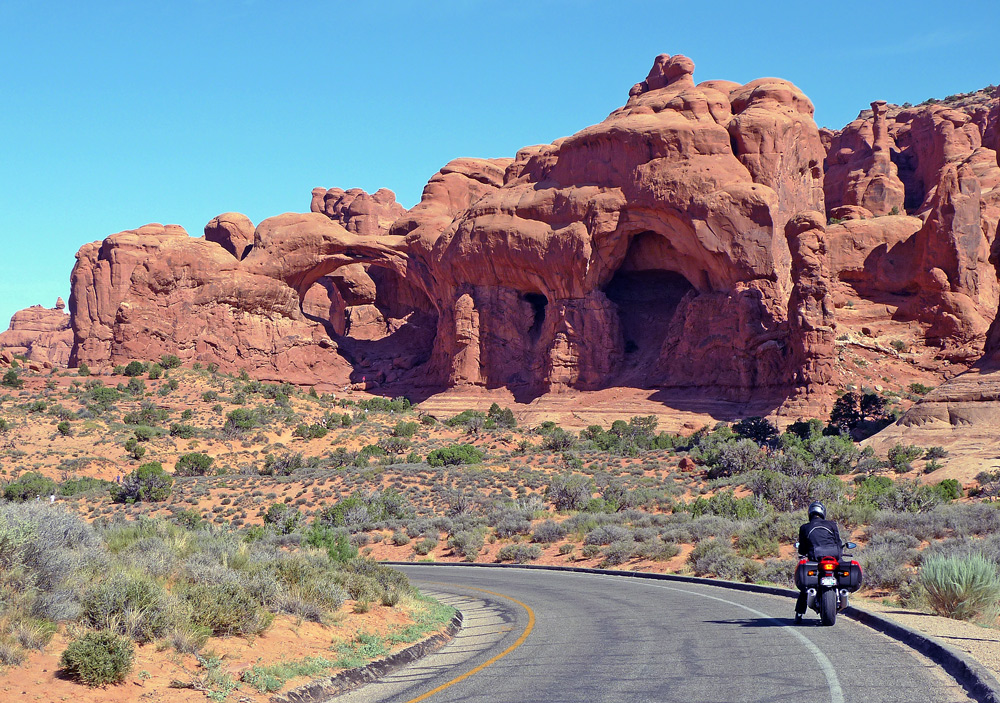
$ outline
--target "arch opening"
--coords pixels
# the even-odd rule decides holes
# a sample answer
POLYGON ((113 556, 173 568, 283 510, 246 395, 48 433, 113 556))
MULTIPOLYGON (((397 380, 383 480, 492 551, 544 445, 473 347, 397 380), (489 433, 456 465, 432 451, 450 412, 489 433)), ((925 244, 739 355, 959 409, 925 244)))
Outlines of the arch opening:
POLYGON ((678 307, 683 297, 697 289, 683 274, 668 268, 671 262, 664 256, 651 256, 655 252, 665 253, 662 236, 651 232, 643 232, 633 239, 621 266, 602 290, 607 298, 617 307, 622 333, 621 346, 624 352, 623 372, 627 377, 626 381, 644 383, 656 365, 678 307))
POLYGON ((425 293, 392 269, 375 264, 348 264, 318 279, 303 296, 302 313, 309 319, 322 324, 342 355, 355 367, 355 375, 371 380, 396 380, 405 372, 427 361, 430 357, 437 329, 437 311, 425 293))

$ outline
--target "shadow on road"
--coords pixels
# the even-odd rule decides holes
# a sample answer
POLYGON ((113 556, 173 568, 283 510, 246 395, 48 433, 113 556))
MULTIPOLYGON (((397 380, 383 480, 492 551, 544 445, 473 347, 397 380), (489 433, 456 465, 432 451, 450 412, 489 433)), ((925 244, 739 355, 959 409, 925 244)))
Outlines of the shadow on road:
MULTIPOLYGON (((718 624, 737 625, 748 628, 767 628, 795 626, 794 618, 791 617, 787 618, 743 618, 719 620, 709 620, 704 622, 712 624, 718 624)), ((810 626, 820 624, 818 620, 805 619, 798 626, 810 626)))

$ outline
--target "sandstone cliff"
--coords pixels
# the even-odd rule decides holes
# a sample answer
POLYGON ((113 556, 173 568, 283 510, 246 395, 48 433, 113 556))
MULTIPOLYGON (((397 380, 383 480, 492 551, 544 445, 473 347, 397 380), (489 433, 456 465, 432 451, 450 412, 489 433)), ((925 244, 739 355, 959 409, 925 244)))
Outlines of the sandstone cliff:
POLYGON ((0 349, 12 354, 24 355, 29 361, 64 366, 68 363, 73 340, 70 317, 64 310, 65 306, 62 298, 58 298, 54 308, 48 309, 38 304, 19 311, 12 316, 9 329, 0 334, 0 349))
POLYGON ((905 333, 929 357, 963 364, 1000 348, 994 319, 1000 297, 994 252, 1000 200, 995 97, 905 109, 878 101, 841 131, 818 130, 810 100, 790 82, 766 77, 743 85, 719 80, 696 83, 691 59, 663 54, 608 119, 550 144, 525 147, 510 159, 456 159, 431 178, 419 203, 407 212, 389 191, 315 189, 308 213, 270 217, 256 226, 237 212, 217 216, 197 239, 175 226, 147 225, 82 247, 72 277, 73 362, 99 367, 169 353, 266 378, 338 385, 354 381, 394 389, 467 385, 511 388, 519 398, 550 391, 624 385, 738 401, 769 398, 773 407, 864 379, 845 366, 838 339, 854 334, 859 310, 874 311, 885 335, 905 333))

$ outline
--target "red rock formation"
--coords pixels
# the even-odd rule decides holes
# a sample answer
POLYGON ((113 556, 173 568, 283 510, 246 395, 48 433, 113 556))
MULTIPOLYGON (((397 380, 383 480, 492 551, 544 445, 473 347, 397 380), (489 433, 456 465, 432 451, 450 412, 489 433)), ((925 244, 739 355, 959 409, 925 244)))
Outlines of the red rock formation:
POLYGON ((880 103, 841 132, 818 132, 809 99, 786 80, 762 79, 743 85, 716 80, 695 84, 691 59, 663 54, 607 120, 549 144, 525 147, 512 159, 456 159, 431 178, 418 205, 406 212, 389 191, 315 189, 309 213, 269 217, 255 228, 245 217, 230 212, 209 222, 203 239, 191 239, 181 229, 151 225, 82 248, 73 275, 74 360, 97 366, 174 352, 186 360, 215 361, 228 369, 247 368, 254 376, 305 382, 507 386, 519 394, 620 384, 700 393, 733 400, 787 395, 835 383, 831 290, 840 279, 864 294, 907 296, 915 302, 901 313, 923 321, 929 336, 944 345, 980 344, 997 307, 998 285, 988 254, 997 229, 993 211, 1000 181, 994 153, 977 142, 997 120, 941 107, 902 110, 880 103), (879 216, 905 201, 924 217, 879 216), (826 227, 826 214, 845 221, 826 227))
POLYGON ((58 366, 67 366, 73 339, 69 315, 64 312, 65 304, 60 296, 53 309, 47 309, 39 304, 16 312, 12 317, 8 330, 0 334, 0 348, 8 353, 26 356, 29 361, 58 366))
POLYGON ((212 219, 204 228, 205 239, 219 244, 238 259, 242 259, 253 245, 254 229, 252 221, 243 214, 230 212, 222 214, 212 219))
POLYGON ((316 188, 313 193, 310 211, 325 214, 333 220, 343 225, 348 231, 365 236, 373 236, 388 232, 390 226, 406 212, 405 208, 395 201, 395 194, 390 190, 383 188, 370 195, 359 188, 355 188, 345 191, 336 187, 328 190, 316 188))

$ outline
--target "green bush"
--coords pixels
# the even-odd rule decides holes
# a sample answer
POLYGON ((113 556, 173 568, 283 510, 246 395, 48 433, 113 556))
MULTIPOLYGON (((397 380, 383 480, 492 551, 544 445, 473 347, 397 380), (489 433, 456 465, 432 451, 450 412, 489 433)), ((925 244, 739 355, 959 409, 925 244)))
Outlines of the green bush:
POLYGON ((274 503, 269 508, 263 518, 265 525, 270 526, 282 534, 289 534, 295 530, 301 520, 302 516, 298 510, 284 503, 274 503))
POLYGON ((509 544, 504 546, 498 551, 497 561, 501 562, 508 561, 520 564, 529 562, 537 559, 541 557, 542 551, 538 545, 532 544, 509 544))
POLYGON ((146 372, 148 366, 144 363, 139 361, 132 361, 123 368, 123 375, 130 377, 137 377, 146 372))
POLYGON ((33 499, 37 496, 48 496, 58 491, 55 481, 37 472, 29 472, 22 475, 16 480, 4 487, 3 495, 7 500, 19 502, 33 499))
POLYGON ((590 478, 573 474, 555 477, 545 492, 545 498, 551 502, 557 510, 583 510, 592 496, 593 485, 590 478))
POLYGON ((65 420, 58 423, 57 428, 58 433, 63 436, 70 436, 72 433, 71 424, 65 420))
POLYGON ((135 655, 134 645, 126 638, 109 631, 89 632, 72 641, 63 652, 60 659, 60 665, 69 676, 91 686, 101 686, 122 682, 132 669, 135 655))
POLYGON ((219 584, 199 584, 192 587, 186 594, 188 602, 192 610, 191 620, 195 625, 210 629, 213 634, 221 636, 244 635, 258 635, 267 629, 273 621, 273 615, 265 610, 246 588, 237 583, 230 582, 219 584))
POLYGON ((393 437, 408 438, 413 437, 419 426, 417 422, 411 421, 401 421, 396 424, 392 431, 393 437))
POLYGON ((85 377, 90 376, 90 370, 88 366, 84 362, 80 362, 77 369, 78 376, 85 377))
POLYGON ((464 530, 456 533, 450 536, 447 543, 449 548, 467 561, 474 561, 484 546, 484 536, 482 530, 464 530))
POLYGON ((482 462, 484 455, 479 449, 472 445, 468 444, 459 444, 434 450, 429 453, 427 457, 427 463, 435 467, 439 467, 447 465, 474 464, 482 462))
POLYGON ((909 445, 897 444, 890 448, 887 455, 887 459, 891 468, 897 473, 904 473, 909 472, 912 468, 911 462, 921 457, 924 453, 923 449, 915 445, 909 445))
POLYGON ((189 439, 195 436, 196 430, 194 426, 187 424, 179 423, 175 423, 170 426, 169 431, 170 435, 182 439, 189 439))
POLYGON ((178 356, 171 354, 166 354, 161 357, 160 365, 165 369, 172 369, 177 368, 181 365, 181 361, 178 356))
POLYGON ((222 431, 229 436, 238 436, 256 427, 258 423, 256 415, 252 410, 242 408, 238 408, 227 414, 227 418, 222 431))
POLYGON ((919 580, 927 595, 928 602, 936 614, 951 618, 965 620, 995 616, 1000 602, 1000 579, 996 564, 980 555, 931 557, 924 561, 919 571, 919 580))
POLYGON ((160 462, 150 462, 140 466, 134 471, 123 478, 120 484, 115 485, 112 489, 112 499, 116 502, 130 503, 147 501, 156 502, 165 500, 169 497, 174 479, 169 473, 164 470, 160 462))
POLYGON ((93 587, 84 597, 82 605, 82 620, 96 629, 110 630, 129 637, 140 643, 151 641, 164 633, 172 622, 169 599, 163 588, 148 576, 120 571, 93 587))
POLYGON ((180 476, 201 476, 206 475, 214 462, 213 458, 203 453, 195 452, 182 455, 176 462, 174 470, 175 475, 180 476))
POLYGON ((14 389, 19 389, 23 387, 24 382, 20 377, 18 373, 15 369, 11 368, 4 375, 0 381, 0 385, 14 389))

